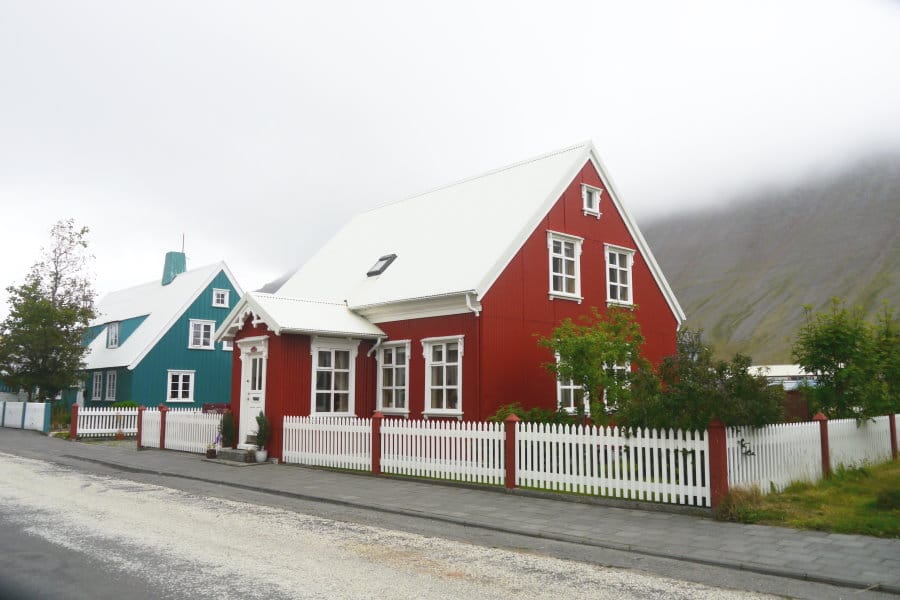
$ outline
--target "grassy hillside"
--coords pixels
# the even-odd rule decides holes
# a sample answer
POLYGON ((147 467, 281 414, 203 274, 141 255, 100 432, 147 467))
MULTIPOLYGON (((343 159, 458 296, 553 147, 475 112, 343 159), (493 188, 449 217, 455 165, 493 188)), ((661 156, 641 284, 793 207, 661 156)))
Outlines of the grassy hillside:
POLYGON ((721 356, 740 352, 751 355, 757 363, 790 362, 790 343, 802 319, 802 305, 810 304, 817 308, 825 306, 832 296, 840 296, 874 314, 886 299, 900 309, 900 155, 870 159, 831 177, 814 179, 788 189, 770 190, 739 199, 726 208, 712 212, 684 214, 654 222, 642 223, 642 229, 688 317, 688 327, 702 328, 721 356))

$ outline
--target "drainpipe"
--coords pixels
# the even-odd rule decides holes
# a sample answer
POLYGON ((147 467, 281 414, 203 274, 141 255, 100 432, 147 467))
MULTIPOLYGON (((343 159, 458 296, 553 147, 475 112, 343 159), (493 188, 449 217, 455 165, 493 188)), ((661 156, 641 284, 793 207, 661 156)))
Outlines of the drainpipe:
POLYGON ((376 342, 373 346, 367 353, 367 357, 370 357, 374 355, 374 354, 383 342, 383 340, 386 338, 382 337, 377 337, 376 342))
POLYGON ((467 308, 474 313, 476 317, 480 316, 480 310, 475 308, 472 303, 472 301, 469 291, 465 295, 467 308))

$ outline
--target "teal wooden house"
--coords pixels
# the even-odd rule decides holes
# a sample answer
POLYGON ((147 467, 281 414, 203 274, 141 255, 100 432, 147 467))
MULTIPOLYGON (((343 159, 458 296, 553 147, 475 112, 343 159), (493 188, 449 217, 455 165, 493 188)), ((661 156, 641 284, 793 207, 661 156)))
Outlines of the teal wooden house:
POLYGON ((132 401, 145 406, 164 405, 181 408, 198 408, 205 403, 228 403, 230 398, 232 353, 230 342, 215 342, 214 333, 241 296, 242 291, 224 262, 187 271, 185 254, 170 251, 166 256, 162 279, 108 294, 97 303, 97 316, 86 336, 88 351, 85 359, 87 375, 83 392, 84 406, 103 406, 116 401, 132 401))

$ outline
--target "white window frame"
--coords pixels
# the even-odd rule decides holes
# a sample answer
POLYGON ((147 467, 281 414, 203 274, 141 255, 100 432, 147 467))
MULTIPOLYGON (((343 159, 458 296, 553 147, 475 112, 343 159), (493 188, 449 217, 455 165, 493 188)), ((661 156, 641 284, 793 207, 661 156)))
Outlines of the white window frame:
POLYGON ((311 363, 310 415, 314 417, 355 417, 355 385, 356 361, 360 339, 342 339, 314 337, 311 344, 310 353, 312 358, 311 363), (317 411, 317 393, 324 390, 317 390, 318 355, 319 351, 330 351, 332 355, 332 366, 326 370, 332 373, 331 403, 332 408, 334 404, 334 351, 349 351, 349 377, 348 404, 347 411, 336 412, 338 411, 321 412, 317 411))
POLYGON ((190 319, 188 347, 190 349, 215 350, 215 342, 213 338, 213 335, 216 329, 216 322, 212 320, 190 319), (201 344, 194 344, 194 331, 195 327, 201 327, 201 344), (203 335, 202 327, 209 326, 209 330, 208 345, 202 345, 203 335))
POLYGON ((230 290, 224 289, 214 288, 212 291, 212 306, 219 308, 229 308, 230 302, 230 290), (217 300, 220 293, 222 296, 222 301, 220 302, 217 300))
POLYGON ((619 246, 609 244, 605 244, 605 273, 606 285, 607 305, 633 306, 634 302, 634 288, 633 269, 635 250, 619 246), (615 268, 617 273, 627 272, 628 283, 624 285, 618 282, 612 283, 610 276, 610 268, 615 268), (613 253, 619 256, 625 256, 627 259, 627 266, 623 268, 618 264, 614 267, 611 266, 610 258, 613 253), (612 291, 614 285, 617 291, 617 296, 621 296, 621 291, 623 287, 628 291, 628 299, 624 300, 612 297, 612 291))
POLYGON ((192 403, 194 400, 194 395, 196 384, 196 370, 168 370, 166 381, 166 402, 173 403, 192 403), (178 376, 178 396, 173 398, 171 393, 172 375, 178 376), (182 398, 181 393, 183 388, 184 378, 187 378, 189 382, 189 394, 188 398, 182 398))
POLYGON ((93 382, 92 389, 91 400, 98 401, 102 399, 103 389, 103 372, 93 372, 93 382))
POLYGON ((463 373, 464 335, 425 338, 421 340, 425 362, 424 410, 423 415, 426 419, 431 416, 440 417, 455 417, 461 420, 463 413, 463 373), (457 395, 457 409, 436 409, 431 406, 432 376, 432 366, 447 366, 446 357, 446 347, 447 343, 458 343, 458 363, 449 363, 457 365, 457 386, 447 386, 446 381, 439 387, 445 392, 444 404, 446 407, 446 390, 451 389, 456 389, 457 395), (437 345, 444 345, 444 360, 436 364, 432 360, 432 348, 437 345))
POLYGON ((107 324, 106 332, 107 338, 106 347, 111 349, 119 347, 120 329, 120 322, 116 321, 107 324))
POLYGON ((233 350, 233 341, 231 340, 223 340, 222 343, 222 349, 223 351, 232 352, 233 350))
MULTIPOLYGON (((584 407, 584 414, 590 415, 589 392, 584 390, 581 385, 577 385, 570 379, 562 380, 558 375, 556 379, 557 403, 557 410, 561 409, 570 414, 577 414, 577 407, 573 401, 572 406, 563 406, 563 390, 570 390, 573 395, 577 390, 583 394, 582 400, 584 407)), ((559 363, 561 357, 556 352, 555 357, 556 362, 559 363)))
POLYGON ((410 340, 399 340, 381 344, 377 353, 377 410, 385 414, 403 415, 408 416, 410 412, 409 407, 410 400, 409 387, 409 372, 411 344, 410 340), (383 403, 384 387, 384 354, 385 350, 392 350, 395 358, 397 349, 403 349, 405 354, 405 362, 401 365, 396 362, 396 358, 390 367, 393 371, 394 383, 390 388, 395 394, 398 389, 404 389, 405 406, 401 408, 393 407, 385 407, 383 403), (405 377, 402 385, 397 385, 396 372, 400 367, 404 369, 405 377))
MULTIPOLYGON (((547 235, 548 257, 548 287, 550 300, 559 299, 573 300, 579 303, 583 300, 581 293, 581 279, 580 258, 582 251, 583 238, 576 236, 548 230, 547 235), (563 291, 554 290, 554 258, 558 258, 564 262, 574 260, 574 294, 563 291), (573 244, 573 250, 574 258, 565 257, 565 244, 573 244), (554 252, 554 242, 561 242, 563 251, 560 255, 554 252)), ((570 277, 564 271, 558 274, 565 279, 570 277)))
POLYGON ((585 184, 582 185, 583 213, 586 216, 593 216, 599 219, 601 215, 600 204, 603 192, 602 188, 585 184))
POLYGON ((106 371, 106 382, 104 398, 105 401, 115 401, 117 389, 117 371, 113 370, 106 371))
MULTIPOLYGON (((613 371, 621 371, 627 374, 631 372, 631 361, 625 361, 624 363, 618 364, 614 364, 612 368, 613 371)), ((604 388, 603 397, 604 409, 607 413, 611 413, 615 412, 619 407, 615 406, 610 407, 607 402, 606 390, 604 388)), ((604 369, 608 369, 608 365, 604 365, 604 369)))

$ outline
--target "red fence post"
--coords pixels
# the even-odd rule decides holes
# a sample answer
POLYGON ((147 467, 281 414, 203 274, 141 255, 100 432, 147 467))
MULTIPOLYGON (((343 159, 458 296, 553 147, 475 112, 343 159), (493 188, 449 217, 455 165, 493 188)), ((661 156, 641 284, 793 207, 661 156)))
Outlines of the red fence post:
POLYGON ((78 423, 78 415, 79 407, 77 403, 72 404, 72 411, 70 425, 70 430, 69 439, 77 439, 78 423))
POLYGON ((729 490, 728 475, 727 440, 725 424, 717 418, 713 418, 707 428, 707 438, 710 470, 709 475, 709 483, 711 495, 711 508, 716 509, 729 490))
POLYGON ((831 474, 830 452, 828 430, 828 418, 821 412, 819 412, 812 418, 819 423, 820 436, 821 456, 823 474, 824 478, 829 478, 831 474))
POLYGON ((889 427, 890 431, 891 447, 892 459, 895 460, 898 458, 898 445, 897 436, 896 415, 892 413, 889 416, 889 427))
POLYGON ((516 486, 516 459, 515 455, 516 445, 516 428, 517 424, 520 420, 515 414, 511 414, 504 420, 505 430, 505 487, 513 490, 516 486))
POLYGON ((160 432, 159 449, 165 449, 166 420, 166 416, 168 409, 165 405, 159 404, 160 418, 160 432))
POLYGON ((138 450, 142 450, 142 427, 143 413, 146 407, 142 406, 139 406, 137 416, 137 434, 136 441, 138 450))
POLYGON ((373 415, 372 420, 371 461, 372 459, 372 474, 377 475, 382 474, 381 465, 382 448, 381 439, 381 428, 384 415, 380 411, 376 411, 373 415))

